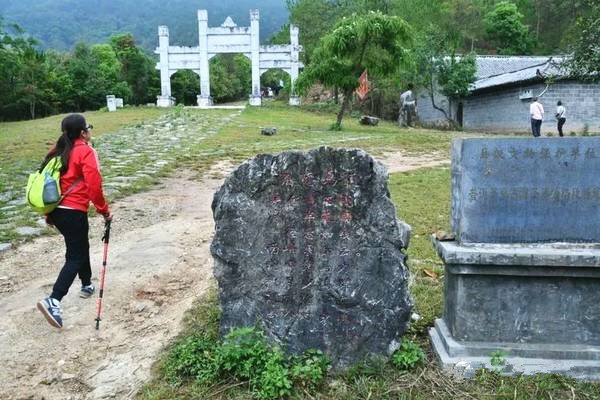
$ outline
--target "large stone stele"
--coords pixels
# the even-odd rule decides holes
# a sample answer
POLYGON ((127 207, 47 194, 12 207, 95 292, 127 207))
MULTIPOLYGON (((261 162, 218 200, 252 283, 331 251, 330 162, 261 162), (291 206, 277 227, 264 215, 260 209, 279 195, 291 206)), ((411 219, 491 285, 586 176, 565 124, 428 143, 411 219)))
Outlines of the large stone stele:
POLYGON ((314 348, 322 350, 331 358, 333 367, 338 370, 373 354, 388 354, 397 348, 399 339, 406 327, 411 312, 411 302, 407 288, 408 272, 403 251, 408 245, 410 226, 396 219, 396 213, 387 188, 387 170, 363 150, 350 150, 323 147, 307 152, 287 152, 276 155, 261 155, 242 164, 227 179, 215 196, 212 205, 216 227, 211 252, 215 260, 215 273, 219 286, 219 297, 222 309, 220 328, 222 335, 237 326, 260 326, 270 338, 291 354, 314 348))

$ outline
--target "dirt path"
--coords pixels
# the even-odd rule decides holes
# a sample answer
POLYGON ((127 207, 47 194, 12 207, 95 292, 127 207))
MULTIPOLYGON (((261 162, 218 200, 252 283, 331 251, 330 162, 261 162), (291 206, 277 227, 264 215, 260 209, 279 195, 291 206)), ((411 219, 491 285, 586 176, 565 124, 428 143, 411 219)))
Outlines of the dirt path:
MULTIPOLYGON (((65 327, 61 332, 49 326, 35 308, 35 302, 49 292, 63 259, 64 250, 61 236, 44 237, 5 253, 0 260, 0 370, 0 399, 69 399, 129 398, 149 376, 150 367, 158 352, 178 331, 183 313, 212 282, 212 263, 209 252, 210 239, 214 230, 210 206, 213 194, 220 184, 220 180, 210 179, 199 182, 178 176, 166 180, 161 187, 120 201, 113 206, 116 217, 111 238, 106 286, 104 315, 99 332, 94 329, 95 299, 82 299, 77 296, 78 281, 63 300, 65 327)), ((100 218, 94 218, 91 228, 91 250, 95 276, 100 263, 102 245, 100 238, 102 227, 100 218)))
POLYGON ((387 167, 389 173, 404 172, 425 167, 437 167, 451 164, 447 155, 440 152, 431 153, 415 156, 406 154, 402 152, 386 152, 383 156, 376 158, 387 167))
MULTIPOLYGON (((82 299, 77 296, 78 281, 63 301, 65 327, 61 332, 49 326, 35 307, 36 302, 49 292, 63 260, 63 245, 61 236, 43 237, 0 255, 0 367, 0 399, 74 399, 130 398, 149 377, 150 369, 160 350, 178 332, 183 314, 191 305, 213 282, 209 247, 214 228, 210 206, 213 195, 223 181, 216 177, 232 168, 225 162, 205 175, 202 183, 180 174, 167 179, 159 187, 121 200, 112 206, 116 216, 111 237, 103 319, 99 332, 94 329, 95 299, 82 299)), ((400 154, 389 154, 381 159, 391 172, 403 171, 424 166, 432 166, 447 162, 436 155, 418 157, 407 157, 400 154)), ((101 218, 91 220, 91 250, 94 276, 101 261, 101 218)))

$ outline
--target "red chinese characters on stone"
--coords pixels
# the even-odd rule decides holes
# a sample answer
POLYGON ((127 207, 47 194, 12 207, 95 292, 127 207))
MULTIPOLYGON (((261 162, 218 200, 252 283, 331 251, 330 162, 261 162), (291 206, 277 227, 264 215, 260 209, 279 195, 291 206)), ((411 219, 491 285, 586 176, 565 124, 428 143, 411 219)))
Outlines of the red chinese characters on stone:
POLYGON ((329 210, 325 209, 326 210, 323 210, 321 217, 321 221, 326 225, 330 223, 331 221, 331 213, 329 210))
POLYGON ((281 184, 284 186, 292 186, 293 184, 293 180, 291 174, 287 172, 283 172, 280 174, 281 184))
POLYGON ((305 185, 307 186, 312 184, 314 181, 314 175, 311 173, 307 173, 301 176, 301 182, 305 185))
POLYGON ((344 210, 341 212, 340 219, 342 222, 347 224, 351 222, 353 217, 352 218, 352 214, 347 210, 344 210))
POLYGON ((287 244, 285 251, 289 253, 293 253, 296 252, 297 249, 293 241, 289 241, 287 244))
POLYGON ((352 207, 353 205, 353 197, 349 194, 343 194, 339 195, 339 202, 342 207, 352 207))
POLYGON ((316 218, 315 213, 312 211, 308 211, 310 212, 307 212, 304 218, 305 221, 309 223, 313 222, 316 218))
POLYGON ((326 171, 324 175, 323 182, 326 184, 330 184, 334 182, 335 181, 335 177, 333 171, 330 169, 326 171))

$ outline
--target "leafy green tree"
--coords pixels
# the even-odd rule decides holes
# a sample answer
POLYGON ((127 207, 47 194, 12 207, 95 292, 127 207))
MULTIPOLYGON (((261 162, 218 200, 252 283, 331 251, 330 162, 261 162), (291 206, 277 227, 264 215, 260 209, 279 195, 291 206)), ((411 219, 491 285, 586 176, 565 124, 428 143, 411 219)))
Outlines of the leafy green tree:
POLYGON ((134 37, 130 34, 122 34, 111 37, 111 44, 117 58, 121 64, 121 76, 128 84, 132 94, 131 101, 135 104, 142 104, 148 101, 154 101, 156 94, 149 91, 149 86, 152 81, 151 75, 159 73, 154 68, 154 62, 141 49, 136 46, 134 37))
POLYGON ((81 111, 97 109, 105 105, 105 97, 111 89, 98 69, 99 60, 88 45, 80 42, 75 48, 72 54, 67 61, 67 70, 72 82, 70 93, 64 93, 72 99, 74 106, 74 110, 81 111))
POLYGON ((6 29, 2 19, 0 17, 0 93, 3 93, 0 97, 0 118, 5 119, 14 111, 14 101, 16 94, 16 83, 18 79, 20 67, 20 60, 19 55, 14 46, 14 37, 6 29))
POLYGON ((36 115, 36 108, 39 106, 48 108, 48 99, 51 97, 50 90, 47 80, 48 75, 45 66, 45 56, 43 52, 39 51, 32 47, 27 47, 21 54, 21 66, 18 89, 16 95, 16 102, 17 106, 22 105, 28 109, 31 119, 35 119, 36 115))
POLYGON ((50 90, 50 96, 47 100, 49 108, 48 112, 51 114, 76 110, 74 102, 70 94, 74 93, 72 76, 69 73, 67 66, 71 56, 67 53, 61 53, 54 51, 48 51, 46 54, 45 64, 48 75, 47 80, 50 90))
POLYGON ((571 49, 572 53, 572 57, 568 64, 568 68, 571 74, 581 79, 587 80, 600 81, 600 2, 597 0, 588 0, 587 2, 591 7, 593 11, 588 15, 580 19, 577 23, 577 30, 579 33, 574 42, 571 49))
POLYGON ((458 58, 454 53, 445 57, 441 57, 436 61, 437 75, 437 79, 442 94, 449 98, 456 99, 464 97, 469 94, 469 87, 474 81, 476 70, 475 56, 469 55, 458 58))
POLYGON ((91 46, 91 53, 98 62, 96 67, 100 76, 100 78, 104 83, 107 90, 107 94, 112 94, 123 99, 127 102, 132 102, 132 91, 127 82, 121 78, 121 74, 122 66, 110 44, 100 44, 91 46))
POLYGON ((475 80, 476 67, 474 56, 456 57, 457 42, 446 33, 440 31, 433 25, 417 36, 410 60, 414 61, 402 72, 404 81, 412 82, 427 92, 433 108, 441 112, 451 126, 456 126, 456 122, 452 114, 452 102, 468 95, 470 86, 475 80), (440 92, 449 99, 448 110, 436 104, 435 92, 440 92))
POLYGON ((515 4, 507 1, 503 1, 495 5, 494 9, 485 15, 484 21, 486 33, 489 39, 495 46, 499 54, 509 55, 520 54, 529 54, 532 48, 533 40, 530 34, 528 27, 522 23, 523 17, 515 4))
POLYGON ((199 94, 200 86, 199 76, 194 72, 190 70, 181 70, 172 75, 171 80, 171 85, 172 93, 178 103, 186 105, 197 105, 197 95, 199 94))
POLYGON ((261 77, 261 87, 267 87, 274 88, 278 87, 289 93, 291 82, 290 75, 284 71, 280 69, 268 69, 261 77), (280 86, 281 81, 283 81, 283 86, 280 86))
POLYGON ((305 92, 314 82, 319 82, 330 88, 337 87, 341 89, 344 97, 337 119, 336 125, 340 127, 344 113, 350 102, 354 91, 359 85, 359 77, 366 68, 372 76, 382 78, 395 73, 400 65, 406 62, 407 52, 406 47, 410 45, 412 40, 412 34, 409 26, 402 18, 371 12, 361 15, 355 14, 348 18, 342 19, 331 32, 323 37, 318 48, 314 52, 313 62, 305 68, 298 80, 298 91, 305 92))
POLYGON ((216 56, 212 59, 210 64, 211 94, 216 103, 222 102, 233 101, 247 98, 251 91, 251 67, 250 60, 245 56, 241 54, 224 54, 216 56))
MULTIPOLYGON (((301 56, 305 63, 310 63, 313 51, 318 45, 322 37, 330 31, 332 27, 347 10, 340 6, 337 1, 319 0, 287 0, 290 16, 289 18, 291 23, 299 27, 299 40, 303 47, 304 51, 301 56)), ((275 37, 283 39, 285 26, 275 37)), ((287 29, 287 36, 289 39, 289 26, 287 29)))

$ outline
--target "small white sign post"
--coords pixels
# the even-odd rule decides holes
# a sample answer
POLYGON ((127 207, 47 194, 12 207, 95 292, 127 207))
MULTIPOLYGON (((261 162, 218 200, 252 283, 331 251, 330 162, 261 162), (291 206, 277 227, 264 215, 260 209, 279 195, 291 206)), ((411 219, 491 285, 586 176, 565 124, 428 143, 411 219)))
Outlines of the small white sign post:
POLYGON ((117 108, 117 104, 116 99, 114 95, 107 95, 106 97, 107 103, 107 107, 109 112, 115 112, 117 108))

